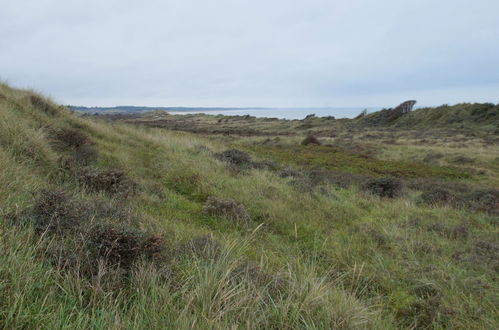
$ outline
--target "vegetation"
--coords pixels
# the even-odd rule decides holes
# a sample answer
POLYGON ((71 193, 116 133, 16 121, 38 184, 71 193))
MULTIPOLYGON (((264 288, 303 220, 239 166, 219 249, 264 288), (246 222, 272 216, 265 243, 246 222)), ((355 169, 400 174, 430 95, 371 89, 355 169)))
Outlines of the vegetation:
POLYGON ((0 86, 0 327, 8 328, 98 328, 259 328, 359 329, 434 328, 491 329, 497 327, 497 274, 499 267, 497 217, 499 169, 497 140, 486 125, 474 135, 452 135, 443 129, 426 131, 355 129, 336 122, 335 136, 323 134, 331 120, 313 117, 291 124, 313 126, 291 134, 290 122, 238 119, 240 130, 254 120, 256 136, 213 134, 220 116, 206 117, 205 135, 164 129, 162 115, 153 120, 150 114, 132 121, 138 125, 78 116, 36 93, 0 86), (323 145, 300 145, 310 129, 323 145), (457 196, 430 193, 438 189, 457 196), (473 161, 455 162, 459 155, 473 161), (430 152, 440 156, 426 158, 430 152))

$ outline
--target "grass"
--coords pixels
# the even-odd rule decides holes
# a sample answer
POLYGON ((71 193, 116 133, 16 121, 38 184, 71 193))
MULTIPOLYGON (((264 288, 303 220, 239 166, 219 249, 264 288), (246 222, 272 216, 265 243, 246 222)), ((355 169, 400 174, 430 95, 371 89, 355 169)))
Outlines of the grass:
MULTIPOLYGON (((324 190, 300 191, 290 184, 291 178, 281 178, 278 170, 251 167, 237 172, 214 155, 235 147, 250 151, 254 162, 272 158, 281 166, 310 167, 376 176, 390 174, 404 179, 416 177, 481 184, 486 181, 497 182, 498 173, 489 154, 475 151, 476 165, 487 169, 487 173, 479 175, 461 165, 429 164, 409 158, 402 147, 376 141, 383 151, 375 158, 325 146, 300 146, 303 136, 284 138, 275 146, 261 146, 263 138, 203 136, 189 133, 81 118, 59 107, 41 96, 43 102, 31 102, 34 93, 0 85, 0 140, 0 326, 6 328, 87 328, 215 328, 266 328, 347 329, 436 328, 489 329, 497 326, 497 219, 487 213, 448 206, 431 206, 418 203, 420 192, 410 189, 398 198, 381 198, 362 191, 360 186, 345 188, 325 183, 324 190), (86 248, 73 233, 49 235, 37 232, 33 226, 13 223, 13 215, 21 216, 36 203, 36 192, 44 189, 48 191, 66 190, 77 201, 93 207, 89 222, 131 226, 133 233, 152 233, 164 242, 161 261, 138 257, 125 269, 95 262, 95 274, 86 275, 76 266, 66 270, 52 265, 49 251, 61 246, 86 248), (135 193, 127 197, 82 187, 75 175, 60 167, 60 157, 74 158, 73 151, 54 147, 53 128, 77 129, 90 139, 96 152, 92 168, 100 174, 115 168, 136 184, 135 193), (210 197, 244 206, 247 220, 243 225, 227 216, 203 210, 210 197), (220 245, 220 252, 216 258, 185 252, 193 238, 207 236, 220 245), (104 212, 99 205, 115 205, 104 212)), ((440 145, 441 152, 452 153, 454 149, 440 145)), ((420 146, 412 145, 414 153, 420 155, 420 146)), ((325 145, 336 138, 322 139, 325 145)), ((76 163, 76 170, 88 166, 76 163)))
POLYGON ((398 160, 392 160, 370 159, 354 153, 338 150, 333 147, 321 146, 295 146, 290 147, 282 146, 257 146, 249 148, 253 153, 262 157, 267 157, 282 163, 293 164, 303 167, 311 167, 315 166, 334 171, 349 173, 359 173, 377 176, 389 175, 397 177, 412 178, 428 177, 446 179, 457 179, 470 177, 470 174, 461 169, 450 167, 440 167, 428 165, 423 163, 398 160))

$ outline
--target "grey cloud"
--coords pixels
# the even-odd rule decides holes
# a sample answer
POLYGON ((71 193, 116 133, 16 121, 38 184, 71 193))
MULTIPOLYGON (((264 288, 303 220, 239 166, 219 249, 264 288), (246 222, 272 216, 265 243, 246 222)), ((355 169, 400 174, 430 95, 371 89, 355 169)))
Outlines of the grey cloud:
POLYGON ((323 0, 274 1, 218 0, 115 1, 7 0, 0 13, 0 77, 17 86, 34 88, 51 95, 61 102, 86 105, 138 104, 142 105, 230 106, 386 106, 405 98, 417 98, 424 104, 451 103, 465 101, 486 101, 499 102, 499 23, 495 17, 499 9, 499 2, 495 0, 441 0, 376 1, 372 0, 343 1, 323 0))

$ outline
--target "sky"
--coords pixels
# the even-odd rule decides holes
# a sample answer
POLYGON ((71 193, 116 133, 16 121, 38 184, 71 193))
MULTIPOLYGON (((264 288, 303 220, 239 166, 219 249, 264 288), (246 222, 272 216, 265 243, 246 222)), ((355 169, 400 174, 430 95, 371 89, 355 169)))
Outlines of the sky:
POLYGON ((135 105, 154 106, 295 107, 358 107, 393 106, 408 99, 417 99, 420 105, 435 105, 465 102, 499 102, 499 0, 244 0, 71 0, 0 0, 0 79, 14 86, 37 90, 64 104, 92 106, 135 105))

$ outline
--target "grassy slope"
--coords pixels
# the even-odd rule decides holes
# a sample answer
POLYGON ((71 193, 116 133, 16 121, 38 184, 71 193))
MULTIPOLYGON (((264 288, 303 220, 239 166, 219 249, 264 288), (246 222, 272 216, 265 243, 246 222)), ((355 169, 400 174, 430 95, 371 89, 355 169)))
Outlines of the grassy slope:
MULTIPOLYGON (((431 208, 418 205, 411 199, 382 200, 351 189, 326 188, 334 195, 300 193, 273 172, 255 170, 236 175, 212 157, 212 153, 226 149, 221 142, 189 134, 103 123, 78 118, 61 109, 56 116, 47 115, 29 101, 30 92, 15 90, 1 84, 0 95, 0 216, 5 219, 8 212, 19 212, 33 203, 32 193, 42 188, 55 189, 61 184, 52 179, 57 171, 58 154, 51 146, 47 133, 48 127, 59 126, 79 127, 90 135, 100 153, 98 167, 121 167, 141 185, 141 192, 129 202, 141 219, 139 226, 161 233, 174 247, 199 234, 212 233, 228 251, 222 258, 212 261, 195 258, 180 261, 171 266, 176 270, 175 287, 164 281, 149 265, 138 266, 130 278, 130 284, 117 290, 104 289, 96 279, 75 278, 72 274, 56 270, 39 258, 48 243, 29 228, 14 227, 3 220, 0 228, 0 325, 9 328, 31 328, 40 326, 76 328, 89 327, 105 328, 196 327, 223 328, 233 326, 253 328, 389 328, 410 327, 415 324, 454 328, 493 328, 497 323, 497 273, 476 251, 478 242, 493 242, 497 236, 497 221, 486 214, 448 208, 431 208), (267 288, 254 288, 249 285, 229 286, 227 275, 240 261, 248 257, 268 272, 284 277, 290 283, 281 298, 267 299, 267 288), (234 198, 246 206, 253 220, 246 228, 226 219, 206 215, 201 210, 207 196, 234 198), (446 233, 462 223, 470 226, 470 238, 456 238, 446 233), (457 262, 456 254, 463 256, 457 262)), ((68 183, 66 188, 85 198, 76 185, 68 183)))

